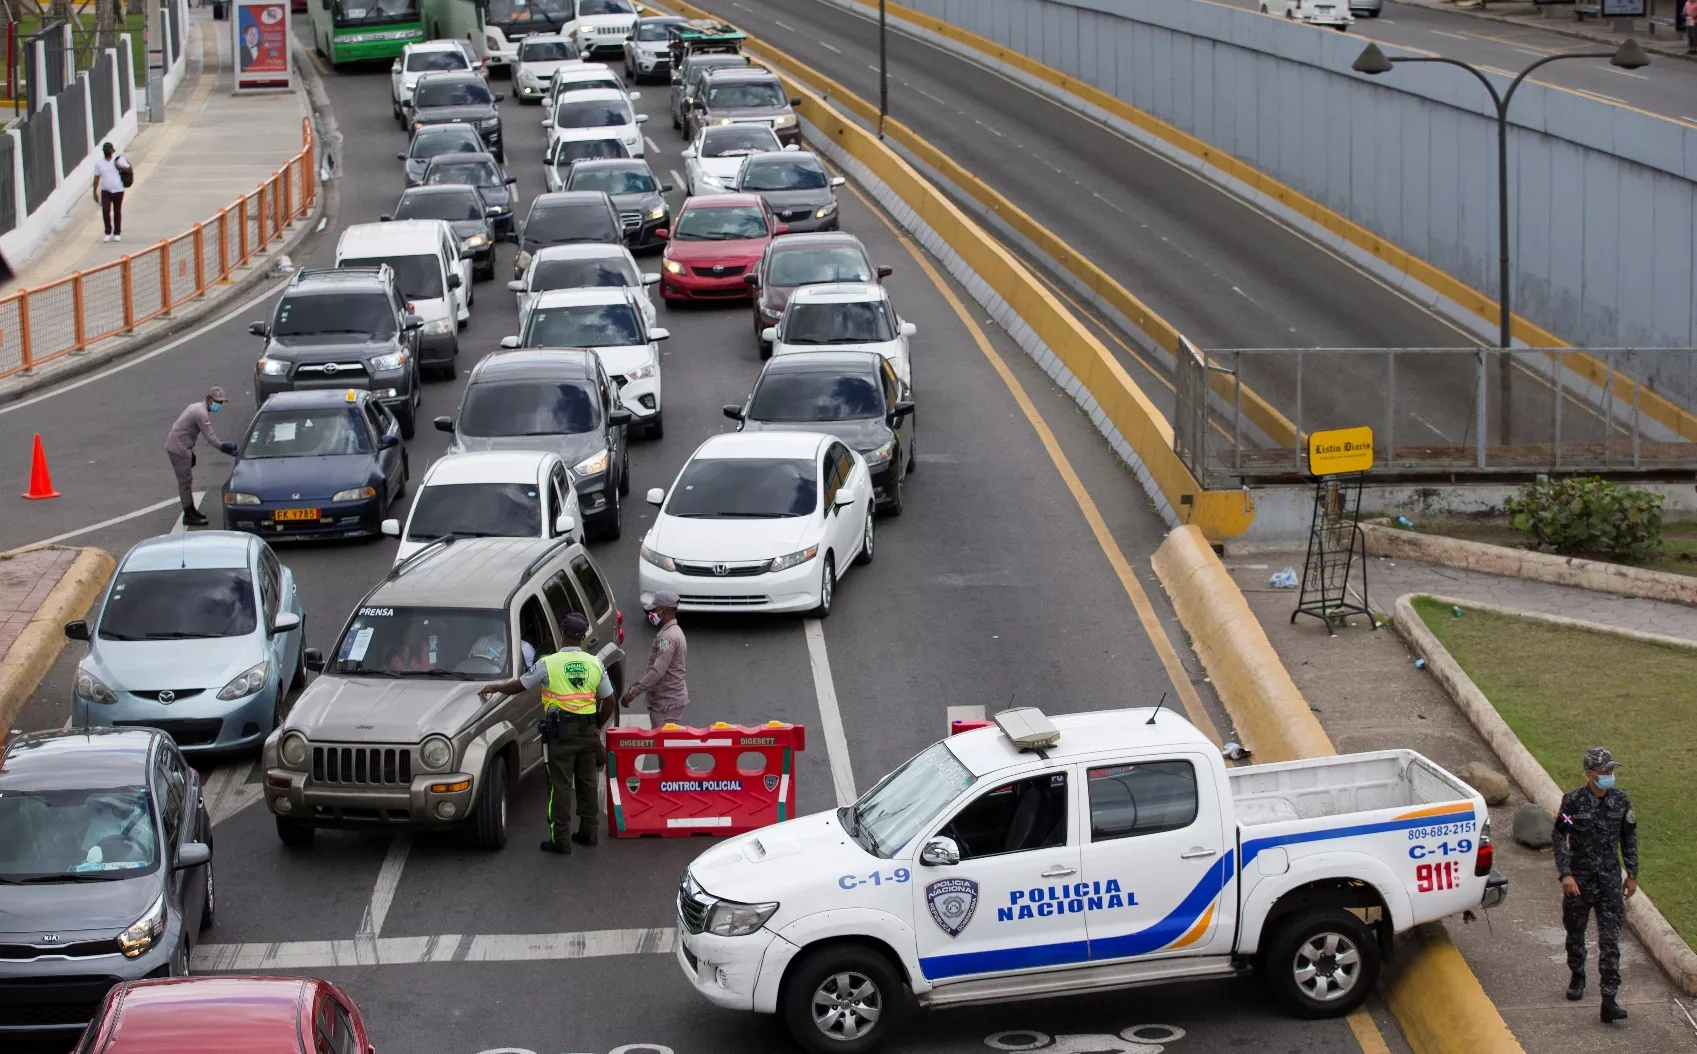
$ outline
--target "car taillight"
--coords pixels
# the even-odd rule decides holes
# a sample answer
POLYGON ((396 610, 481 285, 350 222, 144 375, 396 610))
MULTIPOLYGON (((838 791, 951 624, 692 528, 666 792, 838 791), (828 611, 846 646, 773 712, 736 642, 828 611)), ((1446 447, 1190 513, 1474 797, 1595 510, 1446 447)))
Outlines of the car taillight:
POLYGON ((623 615, 622 610, 616 612, 617 642, 622 645, 625 639, 625 634, 623 628, 623 615))
POLYGON ((1494 854, 1490 832, 1490 824, 1488 820, 1481 826, 1478 850, 1476 858, 1475 875, 1480 878, 1491 874, 1494 854))

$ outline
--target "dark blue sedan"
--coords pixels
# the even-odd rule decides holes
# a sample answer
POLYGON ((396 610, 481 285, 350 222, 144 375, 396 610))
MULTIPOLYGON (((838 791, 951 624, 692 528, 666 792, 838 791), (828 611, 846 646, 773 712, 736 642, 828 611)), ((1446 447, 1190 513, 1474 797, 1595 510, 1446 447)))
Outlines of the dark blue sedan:
POLYGON ((380 525, 391 504, 404 493, 409 471, 397 420, 368 390, 336 389, 282 392, 268 398, 255 416, 244 438, 230 479, 222 491, 226 529, 253 532, 274 538, 339 538, 380 534, 380 525))

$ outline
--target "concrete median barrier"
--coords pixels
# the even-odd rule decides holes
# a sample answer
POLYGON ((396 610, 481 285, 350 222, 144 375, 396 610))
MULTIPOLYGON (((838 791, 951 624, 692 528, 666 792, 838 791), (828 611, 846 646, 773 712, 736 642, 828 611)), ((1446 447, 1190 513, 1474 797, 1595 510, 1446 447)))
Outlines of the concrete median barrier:
POLYGON ((66 641, 62 627, 65 622, 84 617, 106 586, 115 568, 114 558, 103 550, 91 547, 82 549, 20 631, 0 662, 0 732, 10 729, 26 703, 57 658, 66 641))

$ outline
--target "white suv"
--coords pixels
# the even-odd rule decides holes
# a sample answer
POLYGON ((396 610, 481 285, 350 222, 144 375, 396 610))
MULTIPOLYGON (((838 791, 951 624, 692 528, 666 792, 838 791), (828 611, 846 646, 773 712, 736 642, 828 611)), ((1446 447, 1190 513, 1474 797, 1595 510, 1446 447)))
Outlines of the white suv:
POLYGON ((395 118, 404 124, 403 105, 410 102, 419 77, 424 73, 463 71, 473 68, 459 42, 450 40, 432 40, 405 45, 402 54, 391 65, 392 108, 395 118))
POLYGON ((535 34, 523 39, 519 44, 512 74, 515 87, 514 95, 521 104, 540 103, 550 94, 554 76, 561 67, 584 66, 576 46, 569 37, 562 34, 535 34))
POLYGON ((632 157, 643 157, 645 144, 639 126, 647 121, 648 115, 635 113, 629 102, 640 93, 609 89, 595 88, 556 94, 550 115, 543 118, 542 123, 547 130, 547 146, 551 153, 558 142, 618 138, 632 157))
POLYGON ((875 351, 889 361, 906 389, 912 386, 909 340, 917 331, 915 325, 899 318, 885 288, 877 283, 831 283, 803 286, 793 294, 778 325, 762 330, 761 340, 772 345, 772 356, 822 351, 875 351))
POLYGON ((398 564, 429 543, 454 532, 463 536, 562 538, 583 541, 581 510, 565 464, 558 454, 536 451, 486 451, 449 454, 432 463, 413 500, 403 532, 397 519, 386 519, 381 525, 382 534, 401 539, 393 561, 398 564))
POLYGON ((501 348, 584 348, 593 350, 618 388, 620 406, 632 413, 632 426, 639 426, 648 439, 663 436, 661 369, 657 343, 670 337, 668 329, 650 327, 641 305, 644 293, 624 286, 551 290, 537 295, 526 317, 522 335, 502 338, 501 348))

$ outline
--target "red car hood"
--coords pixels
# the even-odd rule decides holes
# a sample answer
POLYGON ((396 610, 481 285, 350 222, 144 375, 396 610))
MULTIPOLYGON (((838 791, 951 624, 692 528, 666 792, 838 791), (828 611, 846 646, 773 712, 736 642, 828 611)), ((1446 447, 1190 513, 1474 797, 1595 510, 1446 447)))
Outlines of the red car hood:
POLYGON ((699 241, 669 242, 665 251, 665 257, 691 266, 709 266, 713 264, 752 266, 759 260, 769 242, 769 238, 727 241, 699 241))

